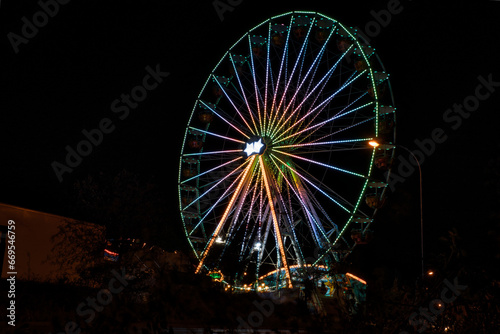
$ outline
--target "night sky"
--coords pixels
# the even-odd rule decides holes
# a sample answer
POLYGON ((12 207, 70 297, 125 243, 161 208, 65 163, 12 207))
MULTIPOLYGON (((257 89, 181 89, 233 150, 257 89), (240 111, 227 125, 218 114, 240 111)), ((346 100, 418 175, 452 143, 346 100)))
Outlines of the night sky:
MULTIPOLYGON (((8 34, 22 35, 23 16, 33 23, 33 15, 42 9, 36 2, 5 1, 1 3, 2 48, 1 77, 4 84, 1 101, 1 127, 0 202, 61 215, 69 214, 68 193, 75 181, 100 172, 113 174, 123 169, 153 179, 171 199, 168 209, 171 214, 169 223, 180 223, 177 195, 178 162, 184 131, 196 97, 215 64, 235 41, 247 31, 269 17, 291 10, 313 10, 334 18, 348 26, 358 26, 363 32, 375 18, 373 14, 397 3, 393 1, 243 1, 220 18, 211 1, 69 1, 34 34, 14 50, 8 34), (67 144, 73 148, 85 137, 81 131, 95 129, 104 118, 109 118, 114 127, 82 162, 59 181, 51 166, 54 161, 64 163, 67 144), (112 103, 141 83, 149 67, 170 73, 127 115, 113 112, 112 103)), ((432 248, 439 235, 454 227, 472 240, 480 241, 492 220, 496 203, 494 188, 486 185, 494 177, 487 167, 499 158, 498 132, 500 84, 495 87, 469 118, 447 122, 443 117, 448 109, 474 95, 480 76, 500 83, 498 59, 500 2, 484 1, 463 5, 455 2, 451 5, 402 0, 387 25, 372 33, 371 41, 389 73, 397 109, 397 143, 412 149, 418 148, 414 141, 428 139, 436 128, 442 128, 447 137, 422 164, 426 247, 432 248)), ((408 208, 403 220, 388 226, 379 221, 374 228, 387 243, 395 242, 395 248, 409 240, 408 253, 419 252, 418 175, 415 171, 390 197, 384 215, 391 217, 391 204, 395 209, 408 208)))

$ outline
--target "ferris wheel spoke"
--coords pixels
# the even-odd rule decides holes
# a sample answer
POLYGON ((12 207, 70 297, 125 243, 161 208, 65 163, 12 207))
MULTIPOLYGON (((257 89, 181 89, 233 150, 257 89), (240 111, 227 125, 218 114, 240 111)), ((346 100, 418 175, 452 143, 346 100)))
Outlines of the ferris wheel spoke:
MULTIPOLYGON (((328 240, 320 219, 315 210, 311 198, 314 198, 308 189, 301 181, 300 183, 300 178, 294 177, 291 173, 293 182, 286 177, 286 175, 283 175, 286 181, 301 203, 302 207, 306 212, 306 216, 309 218, 309 222, 313 230, 311 230, 318 239, 317 246, 321 245, 320 239, 317 233, 317 229, 319 229, 324 238, 328 240)), ((276 164, 274 160, 272 161, 276 164)))
MULTIPOLYGON (((310 70, 314 68, 312 75, 305 93, 306 94, 310 95, 311 91, 311 87, 314 83, 314 79, 316 76, 317 71, 319 68, 320 62, 318 62, 322 59, 326 49, 331 37, 333 36, 336 29, 337 28, 332 28, 329 34, 318 55, 316 65, 313 63, 310 68, 310 70)), ((334 71, 336 69, 339 63, 343 58, 342 56, 333 66, 334 71)), ((325 77, 329 79, 331 76, 331 74, 325 77)), ((328 80, 324 80, 325 82, 328 80)), ((314 92, 314 88, 313 91, 311 92, 314 92)))
POLYGON ((195 272, 196 274, 200 271, 203 266, 203 263, 207 256, 214 242, 220 231, 223 227, 229 214, 233 207, 234 203, 238 197, 240 193, 241 189, 247 180, 247 176, 249 172, 254 166, 255 156, 250 157, 250 161, 242 174, 237 187, 234 192, 229 203, 228 204, 225 211, 212 235, 210 240, 205 249, 202 255, 199 263, 195 272))
POLYGON ((311 198, 315 205, 321 212, 326 219, 332 229, 328 232, 327 233, 325 229, 325 235, 328 242, 329 243, 331 233, 335 231, 338 233, 339 232, 338 225, 335 223, 333 221, 330 217, 326 211, 316 198, 313 196, 311 196, 311 198))
POLYGON ((313 108, 310 112, 314 112, 319 108, 331 102, 331 100, 337 96, 340 92, 357 80, 362 76, 365 75, 367 70, 362 70, 358 75, 353 78, 352 77, 346 82, 336 91, 333 93, 317 106, 313 108))
MULTIPOLYGON (((222 258, 226 250, 231 243, 235 235, 234 230, 236 226, 237 228, 238 222, 238 218, 239 218, 250 188, 250 185, 254 176, 254 168, 250 168, 250 175, 247 180, 243 183, 242 189, 239 196, 237 205, 233 212, 230 224, 228 229, 226 242, 220 258, 222 258)), ((241 227, 241 224, 239 224, 238 228, 241 227)))
POLYGON ((217 113, 216 108, 212 107, 212 105, 203 101, 204 100, 198 100, 201 104, 205 106, 205 108, 209 109, 210 110, 217 116, 221 119, 227 124, 235 130, 241 134, 246 138, 249 139, 250 137, 246 134, 243 132, 231 122, 230 122, 218 112, 217 113))
POLYGON ((263 210, 265 201, 264 200, 264 182, 262 176, 263 175, 260 175, 259 186, 259 210, 258 214, 259 220, 259 237, 261 234, 262 225, 263 217, 263 210))
POLYGON ((234 153, 240 153, 243 151, 240 149, 238 150, 232 150, 216 151, 202 152, 188 153, 181 155, 184 157, 195 156, 212 155, 216 155, 234 153))
MULTIPOLYGON (((283 178, 300 203, 303 210, 306 214, 306 217, 309 224, 308 226, 315 240, 316 246, 321 247, 322 244, 321 239, 318 234, 318 228, 322 233, 322 234, 328 243, 328 238, 323 228, 320 224, 320 221, 303 188, 298 180, 294 178, 293 183, 280 169, 279 171, 283 178)), ((273 160, 274 165, 279 168, 276 162, 273 160)))
POLYGON ((224 139, 235 142, 241 144, 245 144, 245 142, 237 139, 225 136, 211 132, 194 127, 190 126, 189 129, 191 129, 197 132, 207 134, 216 137, 224 139))
MULTIPOLYGON (((289 88, 295 74, 298 65, 300 64, 301 68, 305 59, 305 54, 304 50, 307 48, 310 33, 314 24, 314 19, 313 19, 308 30, 294 64, 291 72, 289 76, 288 80, 284 80, 285 86, 282 95, 277 107, 275 107, 275 98, 273 101, 273 105, 271 109, 270 118, 271 119, 269 128, 272 129, 274 126, 275 120, 273 117, 273 110, 275 114, 275 118, 278 117, 278 112, 280 111, 283 104, 289 88)), ((291 29, 288 29, 288 37, 290 34, 291 29)), ((286 49, 288 49, 288 38, 287 40, 286 49)), ((287 111, 283 111, 282 115, 283 114, 287 111)), ((267 132, 268 136, 271 133, 267 132)), ((298 90, 301 88, 297 88, 297 92, 298 90)), ((284 56, 282 60, 284 60, 284 56)), ((288 57, 288 51, 287 54, 288 57)), ((276 97, 276 91, 275 94, 276 97)))
MULTIPOLYGON (((278 96, 278 92, 280 85, 282 75, 286 75, 286 67, 288 60, 289 41, 290 39, 291 29, 287 29, 287 35, 283 52, 281 59, 281 63, 279 69, 275 87, 273 94, 273 99, 272 104, 270 110, 269 121, 271 121, 271 116, 275 108, 276 110, 276 103, 278 96)), ((290 18, 289 27, 291 27, 293 22, 293 14, 290 18)), ((269 122, 269 127, 266 127, 266 134, 268 134, 270 124, 269 122)), ((286 80, 286 76, 283 81, 285 84, 286 80)))
POLYGON ((283 220, 284 224, 285 232, 289 234, 292 239, 292 243, 295 254, 295 258, 299 263, 302 267, 304 257, 296 236, 294 229, 293 220, 293 211, 289 211, 287 207, 286 202, 281 191, 279 191, 280 187, 275 177, 271 175, 273 187, 276 193, 276 197, 275 199, 280 210, 284 214, 284 218, 283 220))
MULTIPOLYGON (((316 119, 316 118, 328 105, 324 105, 311 120, 307 126, 293 134, 282 140, 284 140, 295 137, 304 132, 314 130, 312 133, 316 132, 316 129, 321 127, 343 117, 351 114, 369 106, 374 104, 375 102, 372 101, 352 109, 348 111, 343 112, 346 108, 340 111, 332 117, 326 120, 317 123, 313 125, 311 125, 316 119)), ((365 95, 363 93, 359 98, 352 102, 353 105, 359 99, 365 95)))
POLYGON ((252 46, 251 36, 249 34, 248 37, 249 48, 250 60, 250 67, 252 75, 256 105, 259 122, 261 132, 261 134, 265 126, 265 119, 264 115, 261 114, 266 112, 264 111, 266 110, 261 111, 259 99, 260 93, 258 88, 256 72, 255 67, 255 63, 253 55, 252 46))
POLYGON ((292 172, 298 176, 303 180, 309 184, 338 206, 348 213, 352 215, 352 211, 348 209, 337 200, 335 199, 307 178, 301 174, 295 169, 290 166, 284 162, 275 155, 271 153, 271 156, 279 161, 287 168, 292 172))
POLYGON ((275 151, 281 154, 289 156, 293 158, 305 161, 324 167, 352 175, 362 178, 367 178, 367 176, 354 172, 350 171, 340 168, 327 164, 323 163, 310 159, 293 154, 273 149, 273 151, 275 151))
POLYGON ((249 116, 250 115, 252 123, 254 127, 255 132, 253 133, 258 133, 258 128, 255 122, 254 116, 254 112, 251 109, 250 104, 246 95, 245 90, 241 81, 235 61, 233 59, 233 55, 229 53, 229 57, 236 77, 241 91, 242 96, 248 111, 249 116))
MULTIPOLYGON (((339 64, 348 52, 343 53, 336 62, 318 82, 313 88, 302 100, 300 104, 295 108, 285 121, 281 122, 277 128, 273 131, 272 135, 273 135, 280 131, 302 107, 303 105, 309 98, 312 94, 316 93, 316 98, 321 94, 328 81, 333 74, 339 64)), ((306 114, 302 119, 308 116, 310 114, 306 114)), ((291 131, 289 127, 285 132, 291 131)), ((349 49, 349 51, 352 47, 352 44, 349 49)), ((298 125, 298 122, 293 123, 298 125)))
MULTIPOLYGON (((197 228, 201 226, 201 225, 208 216, 227 195, 237 181, 241 176, 241 174, 236 177, 236 178, 228 187, 224 193, 218 199, 204 214, 204 215, 193 229, 189 235, 192 235, 197 228)), ((220 184, 228 179, 247 163, 241 165, 216 183, 196 199, 183 208, 184 210, 188 207, 196 202, 196 200, 200 200, 220 184)))
MULTIPOLYGON (((299 130, 288 136, 283 138, 279 137, 275 139, 277 143, 285 141, 298 136, 307 131, 310 131, 323 126, 335 120, 353 113, 359 110, 367 107, 375 103, 373 102, 368 102, 368 103, 344 112, 342 113, 338 113, 332 117, 326 120, 317 123, 313 125, 310 124, 314 121, 314 119, 305 127, 303 129, 299 130)), ((355 102, 354 100, 353 103, 355 102)))
MULTIPOLYGON (((375 102, 373 101, 368 102, 364 104, 354 107, 355 104, 369 93, 365 92, 364 92, 350 103, 336 113, 330 118, 325 121, 326 122, 330 122, 334 120, 339 119, 346 116, 358 111, 371 105, 375 104, 375 102), (348 110, 346 109, 353 107, 352 109, 348 110)), ((328 104, 324 104, 319 110, 316 114, 318 114, 322 113, 324 109, 328 106, 328 104)), ((320 123, 321 126, 325 123, 320 123)))
MULTIPOLYGON (((339 64, 350 51, 353 46, 351 45, 347 51, 341 55, 327 72, 321 78, 311 90, 306 91, 306 95, 303 101, 294 111, 295 113, 296 109, 301 109, 303 103, 313 94, 320 95, 322 92, 326 83, 328 82, 335 71, 336 71, 339 64)), ((312 79, 308 88, 308 90, 313 83, 313 80, 312 79)))
MULTIPOLYGON (((361 197, 359 197, 357 203, 354 205, 349 201, 333 190, 327 185, 326 184, 322 184, 323 190, 325 195, 328 192, 334 196, 340 201, 342 201, 346 205, 354 209, 350 210, 350 215, 354 215, 354 213, 359 211, 359 205, 361 197)), ((315 181, 316 183, 321 184, 322 182, 320 181, 313 175, 301 167, 297 165, 297 169, 298 168, 302 171, 304 175, 307 175, 310 179, 315 181)), ((367 176, 367 178, 364 178, 364 184, 368 184, 366 183, 370 180, 367 176)), ((364 190, 360 193, 364 193, 366 186, 364 186, 363 189, 364 190)), ((375 150, 373 150, 372 155, 373 157, 373 152, 375 152, 375 150)))
MULTIPOLYGON (((237 168, 230 172, 202 194, 187 205, 183 208, 186 209, 199 200, 205 196, 212 190, 220 184, 225 181, 242 167, 245 165, 243 164, 237 168)), ((227 162, 221 165, 215 167, 205 172, 201 173, 196 176, 186 180, 181 183, 183 183, 187 182, 193 179, 212 172, 231 163, 233 163, 242 158, 243 157, 239 157, 235 159, 227 162)))
POLYGON ((288 265, 282 238, 278 220, 274 206, 273 199, 265 166, 261 156, 259 156, 259 163, 262 173, 262 178, 263 178, 267 196, 272 215, 274 230, 275 235, 278 243, 279 248, 279 252, 281 256, 281 261, 286 272, 287 285, 291 288, 292 286, 291 277, 288 265))
MULTIPOLYGON (((309 143, 314 143, 336 135, 339 133, 352 129, 365 123, 371 121, 375 120, 376 116, 372 116, 357 123, 350 125, 333 132, 331 132, 323 136, 313 140, 309 143)), ((366 147, 363 149, 373 149, 370 147, 366 147)))
MULTIPOLYGON (((262 240, 260 249, 257 256, 256 276, 258 279, 261 265, 265 259, 263 257, 268 248, 267 246, 268 238, 272 224, 272 218, 270 212, 269 206, 267 206, 263 216, 260 216, 259 227, 258 232, 259 240, 262 240), (262 234, 262 222, 264 222, 264 230, 262 234)), ((264 186, 264 182, 261 177, 260 185, 261 201, 260 200, 261 205, 260 209, 261 211, 263 206, 264 200, 264 194, 263 190, 264 186)), ((275 249, 275 244, 273 244, 273 245, 275 249)))
MULTIPOLYGON (((233 87, 234 91, 242 101, 246 101, 243 103, 248 110, 246 111, 250 114, 250 118, 254 127, 254 134, 256 134, 261 135, 261 131, 259 126, 256 122, 256 118, 258 121, 258 116, 256 113, 256 111, 252 110, 253 106, 250 102, 249 99, 253 96, 253 92, 248 92, 248 91, 244 94, 240 93, 240 89, 245 91, 249 89, 244 87, 239 88, 232 82, 229 84, 233 87)), ((242 105, 242 109, 244 109, 243 107, 242 105)))
MULTIPOLYGON (((256 229, 256 225, 251 225, 253 226, 248 225, 245 229, 245 236, 241 245, 239 255, 239 262, 241 262, 249 259, 252 255, 252 254, 256 249, 256 243, 254 240, 254 234, 256 229)), ((242 226, 241 224, 240 227, 242 226)))
MULTIPOLYGON (((303 85, 306 83, 306 79, 307 79, 313 70, 312 75, 309 85, 308 90, 314 79, 314 77, 319 66, 321 60, 324 54, 325 49, 328 42, 331 36, 333 35, 334 29, 332 29, 326 41, 321 48, 305 75, 302 79, 299 76, 298 81, 300 82, 299 86, 295 89, 295 93, 293 94, 292 98, 284 110, 279 120, 277 120, 276 125, 278 125, 281 123, 287 112, 290 109, 295 110, 294 105, 298 94, 301 90, 303 85)), ((301 73, 302 71, 303 61, 301 64, 301 73)), ((274 133, 275 127, 272 132, 274 133)))
MULTIPOLYGON (((274 135, 275 131, 287 113, 289 109, 295 110, 294 106, 295 104, 298 93, 301 92, 302 87, 305 83, 312 70, 314 69, 309 85, 311 85, 325 50, 327 43, 324 43, 309 68, 304 77, 305 78, 301 78, 302 74, 303 67, 305 59, 305 53, 304 57, 300 63, 300 69, 297 80, 299 83, 298 87, 294 88, 294 93, 287 105, 281 113, 279 120, 275 119, 276 122, 273 122, 273 128, 271 132, 274 135)), ((292 75, 299 60, 306 46, 309 39, 308 37, 311 31, 313 25, 312 22, 305 39, 305 41, 302 46, 299 56, 298 56, 293 70, 292 75)), ((281 101, 277 109, 278 110, 282 110, 281 106, 284 101, 285 94, 284 93, 281 101)), ((288 82, 286 87, 285 92, 289 89, 289 85, 292 81, 292 76, 288 82)), ((333 33, 334 29, 332 29, 327 39, 328 42, 333 33)), ((308 99, 306 97, 304 100, 308 99)))
MULTIPOLYGON (((267 51, 266 64, 265 75, 265 79, 264 100, 264 110, 267 110, 268 102, 268 97, 269 84, 270 75, 269 77, 270 71, 270 59, 269 54, 270 56, 270 51, 271 31, 272 31, 271 22, 268 23, 267 51)), ((270 85, 273 85, 272 81, 270 85)), ((270 87, 273 88, 273 86, 270 87)), ((272 75, 271 78, 272 80, 272 75)))
MULTIPOLYGON (((277 150, 287 148, 297 148, 302 147, 317 146, 321 146, 325 145, 326 146, 342 144, 350 144, 360 142, 364 142, 368 143, 371 140, 373 140, 373 138, 360 138, 358 139, 353 139, 339 140, 323 142, 315 142, 317 141, 303 143, 284 145, 277 146, 273 146, 272 150, 277 150)), ((366 144, 361 144, 364 146, 362 147, 367 147, 366 144)), ((367 148, 371 149, 373 148, 369 147, 367 148)))
POLYGON ((250 206, 243 220, 246 221, 246 225, 245 230, 243 237, 243 241, 241 247, 239 261, 241 262, 243 259, 244 252, 246 248, 245 241, 246 240, 250 240, 254 230, 257 225, 258 224, 254 224, 251 232, 249 236, 247 236, 248 230, 249 232, 250 222, 251 222, 254 203, 256 202, 257 191, 258 187, 254 186, 252 192, 252 197, 250 202, 250 206))
POLYGON ((373 116, 359 122, 346 127, 340 129, 324 136, 318 139, 318 140, 322 140, 327 138, 338 134, 345 131, 352 129, 365 123, 371 121, 375 120, 375 118, 377 117, 373 116))
POLYGON ((322 220, 320 220, 315 208, 318 208, 322 212, 329 222, 336 226, 331 220, 327 214, 323 211, 321 206, 311 191, 308 186, 302 183, 299 183, 300 188, 305 189, 298 192, 305 194, 303 195, 306 199, 310 206, 310 211, 315 219, 313 221, 320 232, 320 234, 323 238, 323 242, 319 246, 322 248, 324 248, 326 244, 329 244, 329 239, 324 227, 321 223, 322 220))
POLYGON ((236 106, 226 90, 226 87, 221 84, 220 83, 213 74, 214 79, 217 83, 219 87, 220 88, 227 99, 233 107, 236 112, 240 117, 247 128, 254 136, 256 133, 253 128, 249 125, 247 121, 243 116, 239 110, 240 109, 236 106))

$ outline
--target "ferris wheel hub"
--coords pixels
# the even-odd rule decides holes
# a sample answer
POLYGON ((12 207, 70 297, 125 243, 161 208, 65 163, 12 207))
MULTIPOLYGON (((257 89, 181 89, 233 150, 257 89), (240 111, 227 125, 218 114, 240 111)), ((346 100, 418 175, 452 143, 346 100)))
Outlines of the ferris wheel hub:
POLYGON ((258 137, 260 138, 252 138, 248 141, 246 142, 245 147, 243 151, 246 155, 247 158, 251 156, 256 154, 261 155, 265 152, 266 148, 266 145, 263 139, 264 138, 258 137))

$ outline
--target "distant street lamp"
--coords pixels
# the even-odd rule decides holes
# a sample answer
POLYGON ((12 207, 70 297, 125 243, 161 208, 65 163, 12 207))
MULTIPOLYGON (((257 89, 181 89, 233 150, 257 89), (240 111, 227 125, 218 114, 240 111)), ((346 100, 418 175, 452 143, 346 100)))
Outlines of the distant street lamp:
POLYGON ((424 257, 423 234, 423 215, 422 192, 422 176, 421 167, 418 159, 411 150, 404 146, 400 145, 388 144, 377 138, 374 138, 367 143, 374 148, 386 149, 395 148, 401 148, 408 152, 415 160, 417 164, 419 170, 420 186, 420 214, 421 236, 421 273, 423 279, 424 277, 424 257))
POLYGON ((370 140, 368 144, 373 147, 376 148, 380 146, 380 144, 378 140, 370 140))

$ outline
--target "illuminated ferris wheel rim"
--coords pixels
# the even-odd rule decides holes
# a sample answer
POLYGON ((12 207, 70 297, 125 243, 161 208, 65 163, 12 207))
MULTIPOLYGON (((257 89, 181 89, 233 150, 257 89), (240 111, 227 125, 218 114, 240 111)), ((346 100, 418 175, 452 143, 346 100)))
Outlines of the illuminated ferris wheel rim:
MULTIPOLYGON (((333 19, 315 12, 303 11, 296 11, 278 15, 273 17, 252 28, 249 32, 245 34, 235 43, 230 48, 219 61, 205 83, 199 95, 192 112, 189 121, 190 126, 187 128, 181 154, 179 176, 179 198, 181 205, 181 214, 188 239, 196 255, 201 260, 196 271, 200 271, 205 265, 203 261, 214 244, 221 243, 222 239, 218 230, 210 238, 210 240, 201 255, 196 251, 192 241, 196 238, 191 236, 187 229, 186 220, 193 219, 183 211, 182 196, 182 187, 186 183, 182 176, 182 169, 185 164, 187 158, 201 155, 215 154, 220 152, 184 153, 188 135, 191 130, 200 131, 205 136, 215 135, 208 131, 191 126, 196 111, 200 105, 209 110, 217 117, 222 118, 218 113, 217 104, 206 102, 203 97, 210 83, 215 81, 219 87, 223 90, 222 79, 216 74, 222 63, 226 60, 230 60, 234 67, 234 63, 235 54, 231 51, 238 47, 241 43, 245 43, 245 37, 249 41, 251 47, 251 34, 256 30, 263 27, 268 24, 270 32, 272 22, 278 19, 290 16, 290 26, 281 25, 281 27, 285 27, 288 34, 287 39, 288 43, 293 21, 296 14, 298 18, 305 14, 306 19, 303 22, 309 21, 304 26, 310 25, 308 29, 309 33, 313 26, 312 21, 321 22, 323 28, 332 29, 329 36, 333 35, 333 30, 339 31, 352 41, 357 47, 356 54, 360 55, 369 66, 362 72, 368 75, 375 99, 369 104, 373 106, 375 125, 375 131, 372 136, 361 140, 345 140, 344 142, 356 141, 367 142, 378 137, 380 112, 381 108, 385 108, 387 106, 381 106, 377 96, 377 74, 373 69, 369 60, 370 55, 366 54, 365 50, 371 51, 368 47, 363 46, 352 31, 333 19), (312 19, 308 18, 308 15, 313 15, 312 19)), ((269 191, 271 179, 268 179, 266 169, 268 169, 263 162, 263 157, 269 158, 273 156, 272 150, 279 156, 273 155, 283 165, 290 164, 290 159, 303 160, 311 160, 299 157, 286 151, 292 144, 287 145, 281 144, 281 148, 272 148, 280 145, 273 145, 271 137, 276 134, 277 130, 283 128, 284 122, 280 127, 273 123, 277 121, 278 111, 274 112, 275 119, 271 121, 270 117, 267 124, 264 116, 264 126, 261 120, 256 121, 257 117, 255 110, 255 119, 246 119, 241 116, 246 126, 232 126, 238 132, 239 138, 235 137, 231 138, 225 134, 216 134, 217 137, 238 142, 242 147, 231 151, 236 156, 235 160, 244 161, 239 167, 238 175, 248 175, 254 173, 250 170, 256 166, 261 166, 262 186, 271 198, 272 192, 269 191), (262 126, 255 125, 260 121, 262 126), (241 168, 246 165, 246 168, 241 168)), ((364 183, 359 197, 351 212, 350 216, 340 232, 337 229, 337 235, 327 248, 327 252, 333 249, 333 248, 341 238, 351 222, 357 222, 369 226, 371 223, 370 215, 363 213, 358 209, 366 189, 372 185, 383 188, 383 182, 374 182, 370 179, 372 172, 373 163, 376 156, 376 149, 373 149, 370 164, 367 172, 359 175, 364 178, 364 183), (360 218, 360 212, 362 213, 360 218)), ((222 217, 225 221, 230 215, 229 211, 233 210, 232 205, 238 200, 237 196, 230 199, 231 205, 227 206, 226 211, 222 217)), ((299 175, 304 174, 304 171, 299 171, 294 165, 288 173, 299 175)), ((237 190, 245 185, 241 178, 238 183, 233 183, 232 186, 237 190)), ((280 235, 280 229, 279 222, 274 225, 274 233, 280 235)), ((266 40, 268 53, 271 43, 270 38, 266 40)), ((253 67, 252 70, 255 70, 255 66, 251 51, 249 50, 253 67)), ((282 260, 286 261, 287 256, 281 251, 282 260)), ((242 113, 245 111, 235 107, 237 113, 242 113)), ((314 264, 317 264, 325 254, 316 260, 314 264)), ((274 205, 270 201, 268 205, 271 209, 274 205)), ((252 116, 251 108, 248 107, 249 115, 252 116)), ((270 108, 270 115, 273 115, 273 108, 270 108)), ((258 96, 257 98, 257 110, 259 105, 258 96)), ((279 177, 286 178, 285 176, 277 174, 279 177)), ((261 113, 267 116, 266 111, 261 113)), ((239 82, 238 74, 235 75, 239 82)), ((197 226, 204 225, 200 222, 197 226)), ((276 85, 276 91, 278 91, 278 85, 276 85)), ((193 201, 189 205, 194 206, 193 201)), ((391 98, 392 101, 392 92, 390 92, 391 98)), ((385 192, 385 187, 381 195, 385 192)), ((230 198, 226 194, 225 198, 230 198)), ((274 220, 279 220, 275 216, 274 220)), ((330 144, 335 141, 329 141, 330 144)), ((277 22, 274 27, 278 26, 277 22)), ((306 186, 314 186, 313 184, 309 185, 306 186)), ((294 187, 290 184, 289 187, 294 187)), ((226 92, 223 93, 227 96, 226 92)), ((381 62, 379 62, 382 68, 381 62)))

